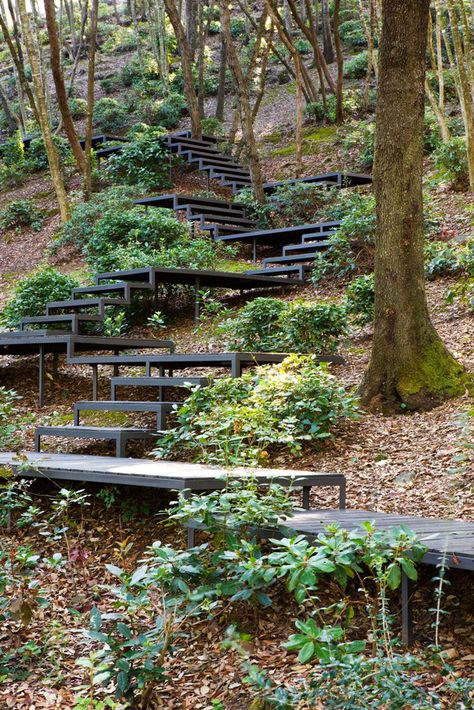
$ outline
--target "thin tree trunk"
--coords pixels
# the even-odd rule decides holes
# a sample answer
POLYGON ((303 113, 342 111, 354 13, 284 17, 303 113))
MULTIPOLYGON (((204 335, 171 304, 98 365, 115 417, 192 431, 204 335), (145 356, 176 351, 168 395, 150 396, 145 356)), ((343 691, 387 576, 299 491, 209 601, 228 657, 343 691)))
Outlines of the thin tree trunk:
POLYGON ((339 19, 341 0, 334 0, 334 36, 336 49, 337 65, 337 75, 336 98, 336 123, 340 124, 344 121, 343 112, 343 58, 342 49, 339 31, 339 19))
POLYGON ((329 5, 329 0, 321 0, 321 17, 322 25, 323 47, 323 54, 326 61, 329 65, 335 61, 336 56, 332 39, 331 28, 329 5))
MULTIPOLYGON (((6 42, 13 62, 15 66, 20 86, 22 91, 27 97, 34 116, 38 124, 40 123, 38 111, 33 93, 26 78, 24 70, 25 64, 22 49, 18 37, 18 28, 16 24, 16 20, 14 14, 12 17, 14 38, 17 41, 14 43, 7 24, 6 15, 3 4, 0 0, 1 11, 0 12, 0 26, 4 39, 6 42)), ((13 11, 10 5, 10 15, 13 11)))
POLYGON ((233 74, 237 91, 237 95, 240 105, 242 131, 246 146, 255 197, 262 204, 265 200, 265 194, 263 188, 263 179, 256 141, 254 132, 252 112, 250 103, 249 88, 249 79, 244 77, 242 69, 236 49, 232 41, 230 30, 230 14, 227 0, 220 0, 221 18, 221 28, 224 34, 228 52, 228 61, 233 74))
POLYGON ((215 116, 218 120, 223 121, 224 119, 225 96, 226 82, 227 54, 226 43, 223 34, 221 34, 221 40, 220 55, 219 59, 220 63, 219 70, 219 81, 216 105, 215 116))
POLYGON ((185 93, 188 105, 188 110, 191 121, 191 130, 194 138, 200 139, 202 135, 198 100, 195 89, 192 68, 192 55, 186 34, 175 4, 173 0, 164 0, 167 13, 174 31, 181 55, 181 60, 183 71, 185 93))
MULTIPOLYGON (((450 20, 456 63, 456 69, 458 77, 458 85, 460 89, 460 93, 459 97, 463 110, 463 115, 466 139, 470 189, 474 191, 474 124, 473 97, 471 91, 471 82, 473 79, 469 75, 470 66, 469 55, 470 49, 464 49, 461 34, 459 29, 460 19, 456 10, 453 0, 447 0, 447 4, 450 20)), ((466 37, 466 46, 471 41, 470 37, 466 37)))
POLYGON ((55 14, 54 0, 44 0, 45 14, 49 38, 50 50, 50 61, 56 92, 57 100, 66 134, 72 150, 74 154, 78 168, 84 175, 86 163, 83 151, 80 144, 69 108, 63 73, 60 64, 60 49, 58 39, 58 33, 55 14))
POLYGON ((82 9, 79 42, 71 73, 68 90, 68 94, 71 95, 73 88, 77 69, 79 60, 81 55, 85 40, 85 30, 87 21, 89 4, 89 0, 85 0, 84 5, 82 9))
POLYGON ((370 363, 360 390, 363 403, 388 410, 403 411, 400 406, 417 409, 434 406, 445 398, 464 392, 466 380, 463 368, 447 350, 431 322, 426 301, 423 250, 423 146, 424 90, 428 18, 430 0, 383 0, 383 25, 379 53, 379 83, 376 122, 376 150, 374 168, 374 182, 377 210, 377 232, 375 256, 375 315, 373 344, 370 363))
POLYGON ((84 200, 87 201, 90 197, 92 190, 92 143, 93 121, 94 97, 95 64, 98 16, 98 0, 92 0, 89 33, 89 47, 88 70, 87 93, 87 113, 86 122, 85 151, 86 166, 84 184, 84 200))
POLYGON ((6 94, 0 82, 0 104, 4 113, 7 125, 7 128, 10 135, 20 128, 20 119, 16 114, 11 107, 10 103, 6 94))
POLYGON ((23 36, 32 74, 32 81, 34 89, 40 124, 52 180, 58 203, 62 222, 69 220, 69 208, 58 153, 54 144, 48 120, 48 109, 41 75, 39 59, 37 55, 29 17, 26 5, 26 0, 18 0, 19 10, 23 36))

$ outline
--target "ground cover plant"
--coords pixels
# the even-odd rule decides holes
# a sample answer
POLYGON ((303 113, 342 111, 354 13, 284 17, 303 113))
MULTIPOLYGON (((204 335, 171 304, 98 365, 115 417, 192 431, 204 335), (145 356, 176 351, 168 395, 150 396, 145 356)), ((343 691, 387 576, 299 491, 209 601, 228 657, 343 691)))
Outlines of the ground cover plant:
POLYGON ((322 443, 333 436, 335 427, 358 416, 356 398, 342 387, 324 364, 319 364, 314 356, 291 355, 280 365, 259 367, 254 374, 245 374, 240 378, 220 378, 209 387, 194 389, 177 412, 178 426, 166 432, 160 440, 156 454, 161 457, 188 453, 197 461, 229 465, 260 464, 271 460, 272 452, 282 447, 297 455, 305 442, 322 443))

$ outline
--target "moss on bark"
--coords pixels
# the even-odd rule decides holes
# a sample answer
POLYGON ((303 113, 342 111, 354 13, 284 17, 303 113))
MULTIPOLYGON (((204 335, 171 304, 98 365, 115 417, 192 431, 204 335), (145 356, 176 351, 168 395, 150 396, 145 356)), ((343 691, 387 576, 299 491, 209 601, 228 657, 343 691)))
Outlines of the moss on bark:
POLYGON ((424 408, 435 406, 445 399, 464 394, 469 385, 469 377, 463 367, 448 351, 441 340, 437 338, 412 361, 406 361, 398 376, 397 387, 401 402, 412 408, 424 408))

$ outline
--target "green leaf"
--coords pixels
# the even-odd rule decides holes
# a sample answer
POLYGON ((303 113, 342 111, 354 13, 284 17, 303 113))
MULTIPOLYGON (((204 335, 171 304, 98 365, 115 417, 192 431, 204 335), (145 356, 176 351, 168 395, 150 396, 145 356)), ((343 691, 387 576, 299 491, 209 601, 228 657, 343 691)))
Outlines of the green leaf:
POLYGON ((310 641, 304 645, 299 652, 298 657, 299 662, 304 664, 309 662, 312 658, 315 652, 315 645, 313 641, 310 641))
POLYGON ((392 563, 390 567, 387 579, 387 583, 391 589, 396 589, 399 587, 401 580, 401 570, 398 564, 392 563))
POLYGON ((401 566, 407 577, 413 581, 416 581, 418 577, 417 571, 413 562, 410 558, 402 558, 400 561, 401 566))

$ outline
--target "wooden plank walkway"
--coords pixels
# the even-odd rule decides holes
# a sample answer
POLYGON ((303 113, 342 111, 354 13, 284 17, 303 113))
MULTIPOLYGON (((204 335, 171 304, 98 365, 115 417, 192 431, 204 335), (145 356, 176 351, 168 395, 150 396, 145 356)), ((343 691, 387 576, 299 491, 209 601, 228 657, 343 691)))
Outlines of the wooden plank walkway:
POLYGON ((144 459, 116 458, 103 456, 63 454, 31 453, 21 454, 21 459, 14 452, 2 452, 0 456, 0 468, 9 468, 21 478, 33 478, 127 485, 175 490, 189 489, 195 491, 213 490, 225 488, 227 475, 236 480, 252 477, 263 485, 272 482, 287 486, 292 485, 303 490, 303 505, 309 506, 309 489, 314 486, 335 487, 339 488, 339 503, 342 508, 345 504, 345 478, 342 474, 278 469, 268 469, 236 468, 226 472, 223 468, 183 462, 155 461, 144 459), (30 467, 24 465, 27 461, 30 467))
POLYGON ((403 525, 415 532, 428 551, 423 559, 423 563, 435 565, 444 557, 449 567, 474 571, 474 523, 453 519, 430 518, 362 510, 309 510, 296 512, 294 516, 283 523, 282 526, 314 539, 325 530, 326 526, 337 523, 341 528, 352 530, 358 527, 365 521, 373 521, 379 529, 388 530, 403 525))

